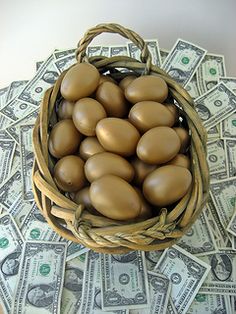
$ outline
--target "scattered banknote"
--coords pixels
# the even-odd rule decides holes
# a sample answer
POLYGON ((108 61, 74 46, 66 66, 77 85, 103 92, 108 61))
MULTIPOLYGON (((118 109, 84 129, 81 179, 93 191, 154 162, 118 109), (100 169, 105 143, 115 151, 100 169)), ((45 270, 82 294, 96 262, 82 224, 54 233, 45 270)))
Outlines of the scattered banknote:
MULTIPOLYGON (((19 169, 21 169, 21 163, 20 152, 20 148, 18 144, 16 142, 16 147, 14 151, 14 154, 11 166, 10 172, 9 176, 12 173, 16 172, 19 169)), ((12 139, 11 136, 10 139, 12 139)), ((9 135, 7 132, 6 133, 9 135)))
POLYGON ((220 123, 220 129, 221 137, 224 138, 236 138, 236 112, 229 116, 220 123))
POLYGON ((186 86, 185 88, 193 99, 197 98, 201 95, 200 94, 197 84, 197 79, 195 74, 190 81, 186 86))
POLYGON ((178 39, 171 51, 170 51, 163 64, 162 67, 169 75, 179 83, 185 87, 192 78, 201 62, 206 54, 206 50, 189 42, 185 41, 181 39, 178 39))
POLYGON ((203 95, 196 99, 195 100, 195 108, 198 113, 203 121, 203 125, 208 129, 216 125, 223 120, 232 114, 236 109, 236 96, 224 83, 220 82, 214 87, 203 95))
POLYGON ((87 49, 86 54, 87 52, 88 57, 98 56, 101 55, 102 47, 103 46, 88 46, 87 49))
POLYGON ((224 179, 228 177, 227 164, 226 155, 226 151, 225 142, 221 139, 217 139, 217 140, 210 142, 207 143, 207 159, 210 171, 211 180, 212 179, 224 179))
POLYGON ((9 208, 8 211, 13 217, 18 227, 21 228, 23 224, 24 220, 26 216, 30 211, 32 207, 32 204, 29 202, 23 200, 22 192, 19 192, 18 196, 16 198, 12 204, 9 208))
POLYGON ((66 260, 67 262, 83 254, 88 251, 90 250, 82 245, 82 244, 70 241, 68 242, 67 253, 66 260))
POLYGON ((109 55, 110 57, 121 56, 128 56, 128 50, 127 46, 123 45, 125 46, 117 45, 112 45, 114 46, 109 46, 109 55))
POLYGON ((163 64, 169 53, 169 50, 164 49, 160 48, 160 54, 161 60, 161 64, 163 64))
POLYGON ((222 82, 230 89, 236 94, 236 77, 219 77, 219 82, 222 82))
POLYGON ((10 140, 0 140, 0 161, 1 159, 0 166, 0 182, 3 182, 7 177, 10 173, 11 168, 14 154, 16 146, 16 144, 14 141, 10 140))
POLYGON ((0 186, 0 206, 1 206, 7 210, 8 210, 15 200, 19 194, 21 190, 21 182, 22 178, 21 171, 18 170, 14 173, 3 182, 0 186))
POLYGON ((2 114, 13 121, 17 121, 17 120, 21 119, 31 112, 35 110, 35 108, 34 106, 20 100, 14 99, 13 99, 4 106, 0 111, 2 114))
POLYGON ((201 63, 196 73, 198 86, 200 93, 203 94, 209 90, 213 87, 218 83, 219 77, 223 77, 227 75, 226 74, 224 56, 222 55, 209 54, 207 53, 201 63))
POLYGON ((227 231, 231 233, 235 238, 236 236, 236 209, 227 227, 227 231))
POLYGON ((73 53, 71 54, 69 54, 59 59, 54 61, 54 64, 57 69, 59 73, 61 73, 66 70, 72 65, 76 63, 76 61, 75 54, 73 53))
POLYGON ((149 251, 145 252, 146 267, 148 271, 153 271, 163 252, 164 251, 159 251, 155 250, 153 251, 149 251))
POLYGON ((10 119, 6 116, 0 112, 0 129, 3 130, 7 128, 13 121, 14 120, 10 119))
POLYGON ((55 60, 61 59, 69 55, 74 54, 75 54, 75 48, 69 48, 71 49, 57 50, 57 49, 53 52, 53 56, 55 60))
POLYGON ((20 141, 21 163, 22 181, 23 195, 23 199, 29 201, 34 200, 34 198, 32 188, 32 182, 31 176, 33 165, 34 160, 34 156, 32 144, 32 134, 34 126, 33 124, 29 125, 21 125, 20 128, 20 141))
POLYGON ((0 279, 0 302, 4 307, 6 313, 10 313, 10 312, 14 290, 17 282, 17 277, 19 270, 20 259, 22 251, 23 242, 23 238, 19 229, 10 214, 6 213, 0 216, 0 279))
POLYGON ((108 57, 110 56, 110 47, 108 46, 102 46, 101 52, 101 56, 108 57))
POLYGON ((5 88, 1 88, 0 91, 0 109, 5 105, 6 101, 6 96, 8 89, 8 87, 3 87, 5 88))
POLYGON ((18 280, 15 290, 11 314, 28 313, 60 313, 60 303, 63 286, 65 266, 66 250, 66 244, 58 242, 32 242, 25 242, 22 254, 18 280))
POLYGON ((172 284, 171 297, 176 308, 178 313, 186 313, 194 298, 198 292, 204 281, 210 269, 209 265, 193 255, 184 250, 176 245, 175 245, 170 248, 165 250, 157 264, 154 270, 158 272, 167 276, 170 280, 172 284))
POLYGON ((207 130, 207 134, 208 138, 207 139, 208 141, 212 141, 216 139, 220 138, 220 123, 216 125, 217 126, 212 127, 207 130))
POLYGON ((29 81, 23 80, 19 80, 21 81, 14 81, 10 84, 7 92, 5 98, 5 103, 7 103, 16 97, 22 91, 24 87, 27 83, 29 81))
POLYGON ((236 175, 236 138, 234 139, 224 139, 226 153, 226 157, 228 169, 228 176, 231 177, 235 177, 236 175))
POLYGON ((44 62, 45 61, 37 61, 36 64, 36 71, 38 71, 41 66, 44 62))
POLYGON ((11 140, 12 139, 10 135, 8 134, 6 130, 0 130, 0 140, 11 140))

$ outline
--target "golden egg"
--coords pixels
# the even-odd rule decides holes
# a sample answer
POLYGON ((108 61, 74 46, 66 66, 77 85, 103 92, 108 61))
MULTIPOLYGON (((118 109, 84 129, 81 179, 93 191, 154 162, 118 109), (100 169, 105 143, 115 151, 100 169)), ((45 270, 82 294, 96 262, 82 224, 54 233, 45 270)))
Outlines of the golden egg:
POLYGON ((129 75, 127 76, 120 81, 119 86, 124 92, 125 90, 129 84, 137 78, 138 77, 134 76, 129 75))
POLYGON ((177 154, 175 157, 165 164, 168 165, 174 165, 187 168, 188 169, 190 169, 190 160, 187 155, 181 154, 177 154))
POLYGON ((175 127, 173 128, 179 137, 181 142, 180 153, 185 153, 187 150, 190 144, 190 136, 187 130, 181 127, 175 127))
POLYGON ((101 144, 99 142, 96 137, 89 136, 91 137, 86 137, 81 143, 79 149, 79 156, 84 160, 86 160, 92 156, 98 153, 103 152, 105 151, 101 144))
POLYGON ((155 165, 148 164, 136 157, 134 157, 131 161, 131 165, 133 166, 135 173, 133 181, 135 185, 141 185, 148 174, 157 168, 157 166, 155 165))
POLYGON ((66 101, 68 100, 63 99, 59 105, 58 112, 58 116, 60 120, 67 119, 72 119, 72 115, 74 107, 74 102, 66 101))

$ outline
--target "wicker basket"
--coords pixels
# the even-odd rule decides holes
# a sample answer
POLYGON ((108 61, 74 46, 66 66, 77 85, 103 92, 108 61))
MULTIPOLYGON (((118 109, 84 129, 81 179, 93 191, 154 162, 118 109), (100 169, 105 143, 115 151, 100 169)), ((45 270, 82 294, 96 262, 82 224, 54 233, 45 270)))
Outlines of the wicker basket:
POLYGON ((113 77, 123 78, 125 73, 117 70, 117 68, 126 68, 139 76, 147 74, 157 75, 165 80, 169 88, 169 92, 182 108, 181 114, 185 117, 191 134, 190 156, 191 160, 191 170, 193 177, 193 184, 188 192, 170 212, 164 208, 160 211, 160 215, 141 222, 131 223, 117 221, 103 217, 90 214, 83 205, 78 205, 61 193, 55 184, 52 177, 53 162, 48 152, 48 135, 52 126, 57 122, 55 108, 60 98, 60 88, 61 82, 67 70, 62 73, 53 87, 47 90, 42 101, 39 115, 36 121, 33 133, 33 141, 35 157, 33 172, 33 187, 35 200, 50 226, 64 238, 81 244, 98 252, 111 253, 123 253, 133 250, 161 250, 174 244, 196 220, 207 200, 209 187, 209 174, 206 159, 206 133, 199 117, 193 107, 193 101, 189 94, 165 72, 151 63, 151 56, 143 39, 136 33, 117 24, 101 24, 89 30, 80 41, 76 53, 78 62, 90 62, 102 73, 109 71, 113 77), (103 32, 119 34, 135 43, 141 50, 141 62, 129 57, 123 56, 108 58, 102 56, 87 58, 86 49, 92 39, 103 32))

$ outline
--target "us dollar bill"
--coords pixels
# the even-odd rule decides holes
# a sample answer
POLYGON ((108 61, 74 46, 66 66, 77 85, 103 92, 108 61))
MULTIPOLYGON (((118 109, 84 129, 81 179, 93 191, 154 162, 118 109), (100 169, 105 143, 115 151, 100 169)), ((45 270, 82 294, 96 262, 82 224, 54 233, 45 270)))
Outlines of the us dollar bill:
POLYGON ((17 282, 17 278, 19 270, 19 267, 22 250, 23 242, 24 241, 20 231, 9 212, 4 214, 0 215, 0 266, 0 294, 1 302, 4 306, 6 313, 10 313, 14 291, 17 282))
MULTIPOLYGON (((11 173, 17 172, 16 171, 21 169, 21 164, 20 153, 20 149, 18 144, 16 142, 16 147, 14 151, 14 154, 11 167, 10 172, 11 173)), ((10 136, 11 140, 13 139, 10 136)))
MULTIPOLYGON (((161 66, 161 58, 159 46, 157 39, 152 39, 148 40, 144 40, 147 45, 147 47, 151 55, 152 60, 152 64, 153 64, 159 67, 161 66)), ((133 42, 129 42, 127 43, 128 55, 131 57, 137 60, 141 61, 140 57, 141 53, 141 51, 133 42)))
POLYGON ((178 246, 179 246, 187 251, 192 254, 199 256, 214 253, 218 251, 214 236, 208 223, 207 218, 204 213, 201 213, 201 214, 194 224, 191 227, 178 242, 178 246))
POLYGON ((6 100, 6 96, 8 89, 8 85, 7 87, 1 88, 0 91, 0 110, 4 105, 5 107, 6 100))
POLYGON ((73 54, 69 54, 65 56, 64 57, 54 61, 54 64, 57 69, 59 73, 61 73, 66 70, 71 66, 76 63, 76 60, 74 52, 73 54))
POLYGON ((160 52, 161 62, 161 66, 163 64, 169 53, 169 50, 161 48, 160 47, 160 52))
POLYGON ((32 206, 31 204, 31 209, 25 217, 21 227, 21 232, 25 240, 28 241, 32 240, 33 241, 59 241, 61 237, 60 236, 60 235, 53 230, 47 222, 46 220, 34 202, 32 206))
POLYGON ((37 117, 38 116, 39 108, 36 108, 36 109, 27 115, 23 118, 15 122, 10 124, 6 129, 6 130, 10 137, 16 141, 18 145, 20 142, 20 126, 23 125, 30 124, 34 124, 37 117))
POLYGON ((128 56, 128 51, 127 46, 123 45, 125 46, 119 45, 112 45, 110 46, 109 47, 109 55, 110 57, 121 56, 128 56))
POLYGON ((214 314, 212 313, 218 314, 216 313, 223 314, 231 314, 231 311, 229 297, 230 296, 210 294, 212 295, 200 294, 200 293, 196 295, 196 296, 187 313, 188 314, 214 314))
POLYGON ((200 93, 203 94, 209 90, 213 87, 218 83, 219 77, 225 76, 226 74, 225 63, 224 56, 222 55, 211 54, 207 53, 201 63, 196 73, 198 86, 200 93))
POLYGON ((231 178, 217 181, 211 182, 210 187, 210 192, 211 198, 215 206, 217 213, 222 224, 225 229, 229 223, 232 216, 235 210, 236 190, 236 177, 231 178))
POLYGON ((101 55, 102 47, 103 46, 98 45, 96 46, 88 46, 86 52, 87 56, 90 57, 97 56, 101 55))
POLYGON ((101 51, 101 55, 105 57, 109 57, 110 55, 110 47, 108 46, 102 46, 101 51))
POLYGON ((0 161, 1 159, 0 166, 0 182, 3 182, 7 177, 10 173, 11 168, 13 159, 14 153, 16 147, 16 143, 14 141, 10 140, 0 140, 0 161))
POLYGON ((171 297, 178 313, 186 313, 204 281, 210 269, 210 266, 195 256, 189 253, 178 246, 175 245, 170 248, 165 250, 154 270, 167 276, 170 280, 172 284, 171 297))
POLYGON ((8 134, 6 130, 0 130, 0 140, 11 140, 12 139, 10 135, 8 134))
POLYGON ((22 192, 21 191, 15 200, 14 200, 12 204, 9 208, 8 211, 12 216, 18 227, 21 228, 25 218, 28 214, 30 211, 32 207, 32 204, 29 202, 23 200, 22 192))
POLYGON ((162 65, 163 70, 164 70, 175 80, 182 85, 185 86, 190 82, 198 67, 202 61, 206 53, 206 50, 202 48, 187 41, 181 40, 183 39, 178 39, 162 65))
POLYGON ((235 251, 231 250, 222 250, 217 253, 210 255, 200 257, 202 261, 203 261, 211 265, 211 269, 209 273, 200 290, 200 293, 209 294, 232 295, 236 295, 236 270, 234 266, 236 265, 236 256, 235 251))
POLYGON ((0 186, 0 208, 1 206, 7 210, 8 210, 21 191, 21 172, 18 170, 14 173, 3 182, 0 186))
POLYGON ((212 127, 207 130, 207 141, 212 141, 216 139, 219 139, 220 137, 220 130, 219 132, 220 127, 220 123, 216 125, 217 126, 212 127))
POLYGON ((178 313, 175 307, 171 298, 170 297, 168 302, 166 314, 178 314, 178 313))
POLYGON ((220 122, 225 119, 233 113, 236 109, 236 96, 222 81, 214 87, 203 95, 196 99, 195 100, 195 108, 198 113, 203 121, 203 125, 208 129, 216 125, 220 122))
MULTIPOLYGON (((100 254, 91 250, 84 254, 86 254, 84 274, 83 283, 83 288, 81 301, 81 305, 79 309, 79 314, 101 314, 105 312, 102 309, 101 283, 101 267, 100 254)), ((126 310, 119 310, 115 311, 106 311, 106 313, 111 314, 115 313, 118 314, 128 314, 126 310)))
POLYGON ((37 61, 36 64, 36 71, 38 71, 41 66, 44 62, 45 61, 37 61))
POLYGON ((10 125, 12 124, 14 120, 11 119, 6 116, 0 112, 0 130, 4 130, 5 129, 10 125))
POLYGON ((37 72, 33 79, 28 82, 21 93, 17 97, 17 99, 21 101, 26 102, 34 106, 39 106, 41 100, 45 91, 54 84, 57 79, 59 75, 58 71, 54 64, 54 60, 53 53, 44 63, 37 72))
POLYGON ((16 121, 23 118, 28 114, 34 110, 35 110, 35 108, 34 106, 22 101, 16 100, 18 99, 13 99, 4 106, 0 111, 0 112, 4 115, 9 119, 16 121))
POLYGON ((207 159, 210 171, 211 180, 212 179, 224 179, 228 177, 227 165, 226 152, 225 142, 221 139, 217 139, 217 140, 210 142, 207 143, 207 159))
POLYGON ((195 74, 190 81, 186 86, 185 88, 190 95, 193 99, 197 98, 201 95, 200 94, 197 84, 197 79, 195 74))
POLYGON ((236 209, 228 225, 226 230, 231 233, 235 238, 236 236, 236 209))
POLYGON ((229 177, 233 177, 236 176, 236 138, 234 139, 224 139, 226 153, 226 157, 228 169, 228 175, 229 177))
POLYGON ((24 87, 27 83, 29 81, 25 80, 21 80, 17 81, 13 81, 9 86, 8 90, 6 94, 6 98, 5 102, 7 103, 16 97, 22 91, 24 87))
POLYGON ((150 251, 144 252, 145 255, 146 267, 148 271, 153 271, 163 252, 163 250, 157 251, 159 250, 152 250, 154 251, 150 251))
POLYGON ((25 313, 25 314, 34 312, 43 313, 60 313, 60 303, 63 286, 65 266, 66 248, 66 244, 58 242, 43 242, 39 241, 33 242, 28 241, 24 245, 19 272, 19 276, 14 295, 11 314, 25 313))
POLYGON ((102 285, 102 306, 103 310, 133 309, 148 307, 150 304, 149 292, 145 260, 144 252, 138 251, 134 251, 124 254, 101 254, 101 267, 102 279, 101 277, 102 285))
POLYGON ((225 138, 230 138, 234 139, 236 136, 236 112, 235 112, 229 116, 220 123, 220 133, 222 138, 227 137, 225 138))
POLYGON ((150 291, 150 299, 151 301, 150 308, 146 309, 139 309, 131 310, 130 309, 129 314, 159 314, 166 313, 167 311, 167 307, 170 295, 171 285, 170 280, 165 276, 161 274, 153 272, 149 272, 147 273, 150 291))
POLYGON ((22 181, 23 195, 23 199, 29 201, 34 199, 32 188, 31 178, 32 168, 33 168, 34 156, 32 144, 32 134, 34 126, 33 124, 29 125, 21 125, 20 128, 20 143, 21 161, 22 181))
POLYGON ((82 245, 82 244, 70 241, 68 241, 67 253, 66 260, 67 262, 89 251, 90 250, 82 245))
POLYGON ((68 49, 64 49, 60 50, 56 49, 53 53, 53 56, 55 60, 61 59, 69 55, 74 54, 75 54, 75 50, 77 49, 74 48, 70 48, 68 49))
POLYGON ((219 82, 221 82, 225 83, 226 86, 230 89, 236 94, 236 77, 219 77, 219 82))
POLYGON ((83 280, 85 265, 85 254, 80 255, 80 256, 73 259, 66 263, 64 282, 62 293, 61 306, 61 314, 74 314, 78 313, 81 302, 82 293, 83 287, 83 280))

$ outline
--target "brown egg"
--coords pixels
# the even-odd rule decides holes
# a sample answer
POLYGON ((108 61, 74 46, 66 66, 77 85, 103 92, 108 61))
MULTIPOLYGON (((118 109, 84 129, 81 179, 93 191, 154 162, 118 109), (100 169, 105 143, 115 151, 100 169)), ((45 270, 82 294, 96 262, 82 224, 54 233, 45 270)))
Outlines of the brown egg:
POLYGON ((101 84, 100 84, 97 90, 96 95, 96 99, 102 104, 105 109, 108 116, 118 117, 119 118, 124 117, 128 110, 126 99, 125 100, 124 94, 121 88, 115 84, 111 82, 105 82, 101 84))
POLYGON ((180 153, 184 153, 186 152, 188 147, 189 147, 190 141, 190 136, 187 130, 183 128, 179 127, 175 127, 173 128, 179 137, 181 142, 180 153))
POLYGON ((174 116, 165 106, 157 102, 153 101, 142 101, 137 103, 131 108, 131 109, 129 113, 129 119, 132 124, 141 132, 143 133, 152 128, 159 126, 167 126, 171 127, 175 124, 174 116))
POLYGON ((72 117, 76 128, 83 134, 87 136, 94 136, 95 134, 95 129, 98 122, 106 117, 106 113, 102 105, 97 101, 91 98, 87 97, 88 98, 83 98, 79 100, 75 103, 75 105, 72 117))
POLYGON ((64 156, 72 154, 76 152, 81 141, 82 137, 82 136, 75 127, 73 121, 70 119, 64 119, 66 120, 62 120, 56 124, 55 125, 52 130, 49 137, 49 143, 48 141, 49 149, 51 155, 57 158, 61 158, 64 156))
POLYGON ((81 143, 80 145, 79 152, 80 157, 84 160, 86 160, 92 156, 98 153, 103 152, 105 151, 101 144, 99 142, 96 137, 86 137, 81 143))
POLYGON ((88 63, 78 63, 70 68, 64 77, 62 81, 60 90, 62 97, 69 101, 76 101, 82 98, 90 96, 96 89, 98 85, 100 79, 100 75, 96 67, 88 63))
POLYGON ((183 167, 172 165, 166 165, 168 166, 163 166, 155 170, 146 177, 143 184, 143 192, 145 197, 151 204, 159 206, 166 206, 172 204, 177 201, 181 199, 187 192, 191 184, 192 180, 192 176, 189 170, 183 167))
POLYGON ((63 99, 60 104, 58 110, 58 116, 60 120, 67 119, 72 119, 72 115, 74 107, 74 102, 66 101, 68 100, 63 99))
POLYGON ((141 190, 136 187, 134 187, 135 191, 138 193, 141 203, 141 209, 140 213, 138 217, 138 219, 144 220, 148 219, 152 217, 152 212, 151 207, 145 199, 141 191, 141 190))
POLYGON ((137 78, 132 82, 129 84, 125 90, 125 96, 132 104, 142 101, 147 101, 149 100, 159 102, 161 103, 167 98, 168 94, 168 87, 165 81, 161 78, 157 76, 149 75, 145 75, 147 76, 142 76, 137 78))
POLYGON ((76 192, 73 199, 77 204, 84 204, 86 209, 87 210, 92 214, 96 215, 100 215, 100 213, 96 211, 96 210, 93 206, 91 202, 90 196, 89 193, 89 187, 86 187, 76 192))
POLYGON ((165 164, 166 165, 174 165, 182 167, 189 169, 190 169, 190 160, 187 155, 181 154, 177 154, 175 157, 165 164))
POLYGON ((66 192, 70 192, 77 191, 83 187, 85 185, 86 181, 84 173, 84 163, 82 159, 80 157, 72 155, 71 155, 64 157, 57 162, 54 168, 54 180, 57 186, 62 190, 66 192))
POLYGON ((174 119, 175 123, 179 120, 179 111, 177 106, 173 104, 163 103, 164 106, 174 115, 174 119))
POLYGON ((136 157, 132 159, 131 164, 133 166, 135 173, 133 181, 135 184, 140 185, 142 184, 146 176, 151 172, 157 168, 157 167, 158 166, 145 163, 141 160, 136 157))
POLYGON ((111 77, 107 75, 100 75, 100 77, 99 84, 97 85, 99 85, 105 82, 111 82, 115 84, 116 84, 116 81, 111 77))
POLYGON ((160 164, 165 163, 174 158, 179 151, 180 147, 180 139, 176 133, 173 129, 169 127, 162 126, 160 127, 156 127, 146 132, 140 139, 137 146, 137 154, 140 159, 145 162, 151 164, 160 164))
POLYGON ((135 153, 136 147, 140 137, 139 133, 135 127, 129 122, 122 119, 116 118, 106 118, 99 121, 96 127, 96 134, 99 141, 102 146, 108 151, 124 156, 130 156, 135 153))
POLYGON ((92 183, 90 189, 90 197, 92 204, 98 212, 99 211, 103 215, 109 218, 117 220, 128 220, 136 217, 140 214, 141 208, 141 204, 140 199, 137 193, 131 185, 124 180, 119 177, 112 175, 105 175, 92 183))
POLYGON ((131 76, 129 75, 127 76, 120 81, 119 86, 124 92, 125 90, 129 84, 137 78, 136 76, 131 76))
POLYGON ((134 170, 130 163, 124 158, 120 156, 113 153, 106 152, 102 152, 94 155, 87 160, 84 168, 86 177, 88 181, 92 182, 107 174, 110 174, 115 175, 129 182, 133 179, 134 174, 134 170))

